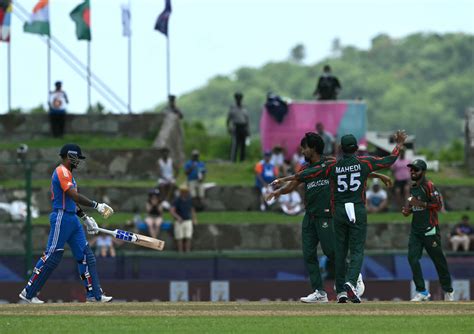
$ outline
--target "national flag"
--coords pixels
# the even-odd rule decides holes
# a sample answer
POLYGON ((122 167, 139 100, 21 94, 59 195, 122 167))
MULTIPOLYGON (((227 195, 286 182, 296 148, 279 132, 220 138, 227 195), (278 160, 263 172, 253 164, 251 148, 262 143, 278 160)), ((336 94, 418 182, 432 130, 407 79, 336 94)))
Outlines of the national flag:
POLYGON ((76 35, 79 40, 86 40, 91 41, 90 16, 90 0, 86 0, 75 8, 73 10, 70 14, 71 19, 75 22, 76 26, 76 35))
POLYGON ((122 18, 123 32, 123 36, 127 37, 131 36, 131 29, 130 25, 131 21, 131 15, 130 8, 127 4, 123 4, 121 8, 122 8, 122 18))
POLYGON ((0 41, 4 41, 8 43, 10 40, 10 30, 11 20, 12 8, 12 4, 11 0, 0 0, 0 41))
POLYGON ((156 30, 162 33, 167 36, 168 36, 168 23, 171 12, 171 0, 165 0, 165 8, 163 12, 161 13, 157 19, 155 26, 155 30, 156 30))
POLYGON ((37 34, 50 36, 49 10, 49 0, 39 0, 35 7, 33 9, 29 22, 25 22, 23 29, 26 32, 37 34))

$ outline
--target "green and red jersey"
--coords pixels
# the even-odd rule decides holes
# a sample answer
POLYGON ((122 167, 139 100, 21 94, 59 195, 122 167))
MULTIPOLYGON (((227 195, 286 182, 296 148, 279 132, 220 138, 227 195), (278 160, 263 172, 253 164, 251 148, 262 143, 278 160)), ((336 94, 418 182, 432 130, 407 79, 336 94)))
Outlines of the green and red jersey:
POLYGON ((427 208, 414 206, 410 208, 413 213, 411 227, 413 233, 425 233, 438 225, 438 216, 437 212, 442 209, 442 203, 441 196, 439 192, 431 181, 425 179, 418 185, 412 186, 410 190, 411 195, 419 200, 427 203, 427 208))
POLYGON ((328 165, 334 164, 336 160, 322 158, 321 160, 315 163, 304 166, 302 171, 301 171, 296 175, 298 182, 305 182, 305 202, 306 212, 318 217, 331 217, 331 203, 330 182, 328 177, 317 178, 305 177, 309 174, 313 174, 312 170, 315 168, 324 168, 328 165))
POLYGON ((355 203, 361 203, 365 206, 365 194, 367 178, 371 172, 381 169, 390 167, 396 160, 400 152, 397 145, 393 150, 390 155, 383 157, 346 155, 335 163, 328 163, 324 166, 320 165, 307 169, 303 175, 301 172, 296 176, 298 180, 306 183, 305 179, 312 179, 317 180, 326 178, 330 180, 331 190, 335 204, 342 204, 350 202, 355 203))

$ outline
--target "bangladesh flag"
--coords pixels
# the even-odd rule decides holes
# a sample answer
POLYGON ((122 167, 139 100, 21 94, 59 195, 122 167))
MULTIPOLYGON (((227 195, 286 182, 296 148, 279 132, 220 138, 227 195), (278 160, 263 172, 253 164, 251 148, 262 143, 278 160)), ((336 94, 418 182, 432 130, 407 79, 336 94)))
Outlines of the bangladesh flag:
POLYGON ((86 40, 91 41, 90 18, 90 5, 89 0, 85 0, 82 4, 78 5, 70 14, 70 16, 76 25, 76 35, 79 40, 86 40))
POLYGON ((29 22, 25 22, 24 27, 24 31, 27 32, 37 34, 50 36, 49 11, 49 0, 39 0, 34 8, 30 18, 29 22))

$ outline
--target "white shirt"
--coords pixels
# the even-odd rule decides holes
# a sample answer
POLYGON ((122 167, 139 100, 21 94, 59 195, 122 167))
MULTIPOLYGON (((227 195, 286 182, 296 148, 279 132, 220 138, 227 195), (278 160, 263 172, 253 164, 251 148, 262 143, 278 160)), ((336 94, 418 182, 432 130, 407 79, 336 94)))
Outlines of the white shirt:
POLYGON ((50 100, 49 100, 51 108, 55 110, 65 110, 67 105, 66 98, 66 93, 63 91, 54 91, 50 93, 50 100))
POLYGON ((387 199, 387 192, 383 189, 381 189, 377 192, 375 192, 371 190, 368 190, 366 193, 366 197, 371 207, 379 207, 383 201, 387 199))
POLYGON ((158 159, 158 164, 162 175, 159 177, 165 181, 171 182, 174 182, 174 178, 173 163, 171 157, 168 157, 166 161, 162 159, 158 159))

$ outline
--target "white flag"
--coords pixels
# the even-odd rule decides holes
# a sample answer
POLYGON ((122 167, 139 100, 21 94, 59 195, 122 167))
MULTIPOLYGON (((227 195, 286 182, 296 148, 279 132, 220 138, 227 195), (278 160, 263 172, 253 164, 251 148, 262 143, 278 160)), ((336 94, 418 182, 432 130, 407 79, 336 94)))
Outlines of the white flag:
POLYGON ((128 4, 122 4, 121 9, 122 7, 122 18, 123 32, 123 36, 127 37, 131 36, 131 29, 130 25, 131 19, 131 15, 130 8, 128 4))

